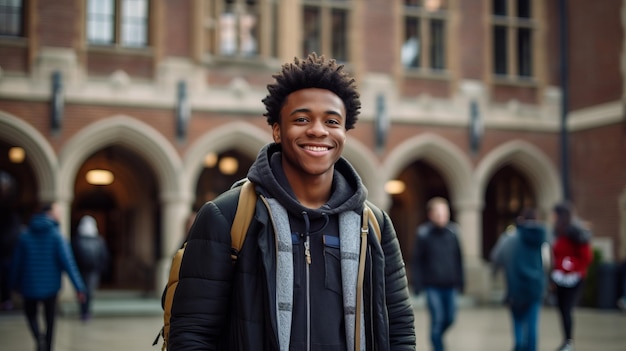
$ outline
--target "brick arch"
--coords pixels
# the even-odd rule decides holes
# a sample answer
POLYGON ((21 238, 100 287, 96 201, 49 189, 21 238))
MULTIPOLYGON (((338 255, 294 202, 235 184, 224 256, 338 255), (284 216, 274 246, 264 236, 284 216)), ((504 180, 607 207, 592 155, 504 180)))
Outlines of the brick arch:
POLYGON ((0 139, 4 140, 24 148, 30 166, 34 171, 38 183, 39 193, 39 198, 44 201, 52 201, 57 197, 56 178, 56 171, 58 164, 58 160, 53 149, 44 136, 36 129, 21 119, 5 112, 0 111, 0 139))
POLYGON ((256 127, 248 123, 240 122, 235 122, 213 129, 205 134, 192 144, 184 156, 183 161, 184 172, 183 177, 183 189, 193 195, 196 182, 202 171, 204 159, 207 153, 212 151, 218 153, 231 149, 235 149, 242 152, 251 158, 255 159, 259 151, 263 146, 272 141, 272 135, 267 130, 256 127))
POLYGON ((384 182, 380 177, 380 164, 374 155, 368 147, 355 138, 349 138, 344 145, 343 157, 350 162, 352 166, 356 169, 364 185, 368 190, 368 199, 378 206, 384 209, 388 207, 391 199, 384 191, 384 182))
POLYGON ((124 146, 142 156, 153 169, 160 188, 160 195, 162 199, 177 198, 184 195, 181 191, 179 176, 181 161, 176 151, 167 139, 152 127, 131 117, 123 116, 114 116, 91 124, 72 137, 64 146, 60 154, 59 190, 66 200, 71 201, 73 194, 73 187, 75 176, 83 162, 93 153, 107 146, 114 145, 124 146))
POLYGON ((561 188, 557 170, 547 156, 539 149, 535 146, 524 141, 516 140, 501 145, 490 152, 484 157, 476 169, 475 174, 477 193, 482 197, 491 178, 496 171, 506 164, 513 165, 526 175, 537 195, 538 206, 545 214, 561 197, 561 188))
POLYGON ((450 189, 451 203, 466 203, 475 201, 475 195, 471 181, 472 167, 464 152, 451 142, 437 135, 426 133, 414 137, 404 142, 393 150, 387 158, 382 167, 383 176, 381 180, 384 182, 395 178, 403 169, 416 160, 421 159, 426 161, 433 166, 441 173, 450 189))

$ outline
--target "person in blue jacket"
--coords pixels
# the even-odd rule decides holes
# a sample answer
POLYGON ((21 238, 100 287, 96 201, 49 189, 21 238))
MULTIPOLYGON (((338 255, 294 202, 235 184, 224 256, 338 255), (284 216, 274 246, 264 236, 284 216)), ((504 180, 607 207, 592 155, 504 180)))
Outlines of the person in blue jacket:
POLYGON ((85 297, 85 286, 82 280, 76 264, 68 241, 64 239, 59 230, 58 213, 58 208, 55 203, 41 205, 41 211, 33 215, 26 231, 21 234, 13 256, 11 278, 11 286, 20 293, 23 299, 24 311, 31 331, 38 350, 52 351, 54 326, 58 293, 61 288, 61 279, 63 271, 68 274, 77 292, 79 301, 83 301, 85 297), (38 308, 42 304, 44 309, 46 325, 45 334, 41 331, 38 320, 38 308))
POLYGON ((547 277, 542 254, 542 248, 546 240, 546 230, 543 224, 538 221, 537 211, 532 208, 525 208, 517 219, 516 230, 493 257, 492 265, 500 265, 504 267, 507 286, 505 301, 511 313, 514 339, 514 350, 522 350, 533 351, 537 350, 541 305, 546 291, 547 277))

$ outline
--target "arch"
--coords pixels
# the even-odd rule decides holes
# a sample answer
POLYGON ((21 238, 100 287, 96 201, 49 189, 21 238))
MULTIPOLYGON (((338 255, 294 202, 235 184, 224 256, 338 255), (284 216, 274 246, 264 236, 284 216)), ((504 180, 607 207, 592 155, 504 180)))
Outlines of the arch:
POLYGON ((60 155, 61 165, 59 175, 59 191, 68 201, 72 199, 75 176, 83 162, 96 151, 113 144, 124 146, 146 158, 147 163, 155 170, 155 175, 161 190, 161 199, 185 196, 180 190, 179 173, 181 162, 176 151, 165 137, 152 127, 144 123, 130 117, 120 115, 108 118, 94 123, 81 130, 66 143, 60 155))
POLYGON ((368 190, 368 199, 381 208, 388 208, 390 199, 384 190, 384 180, 380 179, 379 163, 374 154, 365 145, 355 138, 348 138, 343 151, 343 157, 350 162, 352 166, 356 169, 364 185, 368 190))
POLYGON ((214 129, 208 132, 191 145, 183 160, 184 166, 183 187, 188 194, 193 194, 196 181, 202 170, 204 157, 206 156, 207 152, 212 151, 217 153, 231 149, 236 149, 255 159, 259 151, 263 146, 272 141, 272 135, 268 131, 244 122, 234 122, 214 129))
POLYGON ((475 198, 474 188, 471 183, 471 172, 472 168, 469 161, 462 150, 448 140, 434 134, 426 133, 412 138, 404 142, 394 149, 384 163, 382 168, 383 176, 381 180, 386 181, 392 179, 411 163, 418 159, 423 159, 434 166, 442 175, 450 188, 451 202, 458 204, 470 202, 475 198))
POLYGON ((53 200, 57 195, 57 189, 55 188, 56 178, 56 170, 58 167, 58 159, 53 149, 44 136, 36 129, 27 123, 17 117, 0 110, 0 138, 14 144, 24 148, 29 161, 29 165, 34 171, 38 183, 40 200, 53 200))
POLYGON ((539 149, 535 146, 526 142, 518 140, 514 140, 501 145, 490 152, 484 157, 476 169, 475 174, 475 182, 478 194, 484 194, 488 183, 495 172, 505 164, 514 165, 527 176, 537 196, 538 206, 543 213, 547 213, 551 206, 561 198, 561 189, 557 170, 547 156, 539 149))

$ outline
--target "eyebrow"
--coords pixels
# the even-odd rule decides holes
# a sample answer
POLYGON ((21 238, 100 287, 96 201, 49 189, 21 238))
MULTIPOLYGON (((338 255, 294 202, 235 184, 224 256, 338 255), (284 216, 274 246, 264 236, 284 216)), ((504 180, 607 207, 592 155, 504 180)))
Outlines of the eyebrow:
MULTIPOLYGON (((291 116, 298 113, 310 113, 311 111, 311 109, 307 108, 300 108, 293 110, 289 115, 291 116)), ((338 116, 343 118, 344 117, 340 112, 333 110, 328 110, 324 112, 326 113, 324 114, 330 114, 338 116)))

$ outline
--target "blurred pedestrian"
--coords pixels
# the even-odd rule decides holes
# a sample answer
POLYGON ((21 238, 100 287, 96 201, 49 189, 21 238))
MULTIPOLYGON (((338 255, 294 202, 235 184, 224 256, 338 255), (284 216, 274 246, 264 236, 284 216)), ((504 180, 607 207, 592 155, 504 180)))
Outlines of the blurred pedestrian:
POLYGON ((91 316, 92 303, 94 292, 99 288, 101 274, 105 272, 108 268, 109 262, 109 253, 105 242, 98 230, 97 223, 94 217, 87 215, 80 219, 77 229, 77 234, 72 241, 72 247, 80 273, 86 285, 86 299, 80 303, 81 320, 85 321, 89 320, 91 316))
POLYGON ((536 351, 538 338, 540 309, 543 297, 546 290, 546 276, 543 262, 542 247, 546 240, 545 228, 537 219, 537 213, 535 209, 528 208, 523 210, 519 217, 514 231, 502 244, 499 250, 493 253, 492 260, 492 265, 500 265, 504 267, 507 287, 505 298, 505 302, 510 310, 513 324, 514 351, 536 351))
POLYGON ((617 301, 617 305, 620 310, 624 312, 626 312, 626 258, 622 263, 619 271, 620 273, 619 280, 618 280, 620 284, 620 295, 617 301))
POLYGON ((24 310, 30 329, 38 350, 52 351, 55 318, 56 314, 57 295, 61 287, 61 280, 62 272, 66 272, 74 285, 79 301, 83 301, 85 297, 85 287, 78 270, 69 244, 60 233, 58 220, 59 220, 57 204, 44 204, 39 212, 32 216, 28 228, 19 238, 12 262, 11 284, 23 297, 24 310), (40 305, 44 307, 46 327, 45 334, 41 332, 38 319, 38 309, 40 305))
POLYGON ((464 291, 464 272, 461 248, 458 238, 459 234, 458 224, 450 221, 450 213, 448 201, 441 197, 434 197, 427 204, 428 221, 417 228, 416 241, 412 263, 412 281, 414 293, 418 294, 424 290, 431 320, 430 331, 431 342, 434 351, 441 351, 445 349, 443 341, 443 335, 454 322, 456 315, 456 294, 464 291))
POLYGON ((15 210, 13 205, 17 197, 17 188, 15 178, 10 174, 4 170, 0 170, 0 310, 13 310, 13 304, 9 279, 12 258, 15 246, 21 230, 21 221, 19 216, 15 210))
POLYGON ((508 250, 510 246, 509 243, 510 239, 514 237, 517 231, 516 225, 510 223, 501 234, 498 239, 496 243, 490 252, 490 259, 492 276, 495 278, 499 270, 503 268, 505 263, 504 259, 508 258, 508 253, 503 253, 504 250, 508 250))
POLYGON ((11 262, 21 229, 21 224, 18 214, 10 208, 3 206, 0 209, 0 310, 12 310, 13 308, 9 279, 11 268, 11 262))
POLYGON ((554 229, 555 240, 552 247, 554 263, 551 274, 551 278, 555 288, 557 304, 560 314, 563 336, 563 343, 558 350, 563 351, 573 350, 573 309, 577 303, 583 281, 593 257, 590 243, 591 233, 590 228, 575 215, 571 203, 560 203, 555 206, 553 211, 555 220, 554 229))

